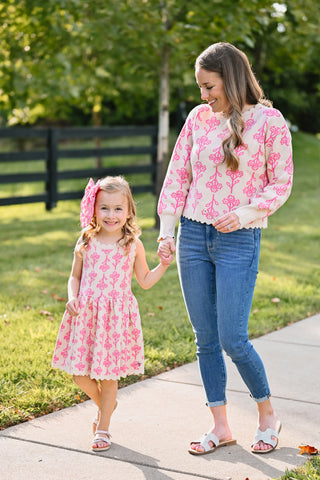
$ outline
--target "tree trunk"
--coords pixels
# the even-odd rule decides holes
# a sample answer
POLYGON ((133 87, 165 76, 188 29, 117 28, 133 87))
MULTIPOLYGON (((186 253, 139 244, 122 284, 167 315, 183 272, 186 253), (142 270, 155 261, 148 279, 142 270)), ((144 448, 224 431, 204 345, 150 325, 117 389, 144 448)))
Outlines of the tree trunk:
MULTIPOLYGON (((94 127, 100 127, 102 122, 101 119, 101 102, 97 101, 93 108, 92 113, 93 123, 94 127)), ((95 160, 95 168, 101 168, 102 166, 102 158, 101 156, 97 156, 95 160)), ((94 144, 96 148, 100 148, 101 146, 101 138, 95 136, 94 140, 94 144)))
MULTIPOLYGON (((170 49, 168 45, 164 45, 162 52, 161 71, 159 91, 159 105, 158 128, 157 166, 156 185, 156 199, 158 200, 165 176, 167 164, 169 147, 169 95, 170 91, 169 68, 170 49)), ((158 229, 160 224, 158 216, 156 212, 155 219, 155 225, 158 229)))

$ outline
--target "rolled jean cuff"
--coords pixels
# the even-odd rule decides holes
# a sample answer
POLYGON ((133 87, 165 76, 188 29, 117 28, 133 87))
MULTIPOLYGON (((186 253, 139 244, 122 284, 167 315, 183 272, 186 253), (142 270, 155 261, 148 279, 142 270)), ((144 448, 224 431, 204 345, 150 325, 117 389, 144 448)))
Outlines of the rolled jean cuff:
POLYGON ((257 399, 255 398, 251 395, 250 395, 256 403, 261 403, 267 400, 271 397, 271 394, 267 395, 261 398, 257 399))
POLYGON ((227 401, 223 401, 211 402, 207 401, 209 402, 206 402, 206 405, 209 407, 215 407, 225 405, 227 404, 227 401))

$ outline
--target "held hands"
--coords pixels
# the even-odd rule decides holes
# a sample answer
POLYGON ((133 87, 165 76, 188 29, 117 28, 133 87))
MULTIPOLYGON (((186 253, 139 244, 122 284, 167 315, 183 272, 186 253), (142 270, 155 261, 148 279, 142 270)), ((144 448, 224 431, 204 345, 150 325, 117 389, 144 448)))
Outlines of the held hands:
POLYGON ((68 313, 72 316, 77 316, 79 313, 79 302, 78 298, 74 297, 73 296, 66 304, 66 309, 68 313))
POLYGON ((175 243, 174 238, 167 237, 159 242, 159 245, 157 253, 160 258, 160 261, 162 265, 170 265, 173 260, 173 254, 175 251, 175 243))
POLYGON ((222 233, 228 233, 233 232, 237 230, 241 227, 238 216, 233 212, 229 212, 229 213, 224 215, 219 218, 218 219, 213 225, 216 229, 218 231, 222 233))

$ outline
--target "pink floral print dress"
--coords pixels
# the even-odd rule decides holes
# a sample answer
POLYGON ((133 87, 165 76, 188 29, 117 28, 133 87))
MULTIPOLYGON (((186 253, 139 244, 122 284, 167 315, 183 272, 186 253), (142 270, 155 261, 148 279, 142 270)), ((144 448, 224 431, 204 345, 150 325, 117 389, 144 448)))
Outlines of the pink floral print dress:
POLYGON ((131 374, 141 374, 144 370, 144 361, 143 340, 138 303, 131 290, 131 281, 136 249, 136 243, 131 244, 128 255, 119 244, 103 244, 93 237, 83 254, 83 267, 79 293, 80 303, 80 312, 78 316, 72 316, 65 311, 59 330, 52 363, 53 367, 61 369, 70 374, 79 375, 87 375, 97 380, 108 379, 116 380, 131 374))

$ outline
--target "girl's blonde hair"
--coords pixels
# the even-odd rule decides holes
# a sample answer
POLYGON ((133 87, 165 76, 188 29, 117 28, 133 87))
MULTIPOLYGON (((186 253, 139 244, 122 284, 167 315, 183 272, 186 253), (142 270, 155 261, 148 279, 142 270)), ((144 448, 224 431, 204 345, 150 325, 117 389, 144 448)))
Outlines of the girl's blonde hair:
MULTIPOLYGON (((122 229, 122 236, 118 242, 122 246, 128 251, 128 246, 139 237, 141 231, 136 221, 136 209, 129 184, 122 176, 107 176, 99 181, 99 189, 97 192, 96 199, 99 191, 103 191, 111 193, 121 192, 126 197, 128 204, 128 217, 126 222, 122 229)), ((87 248, 90 238, 94 237, 100 230, 100 228, 97 224, 95 215, 94 215, 89 226, 85 227, 82 231, 76 246, 76 252, 81 253, 81 250, 87 248)))
POLYGON ((252 71, 249 61, 245 53, 228 43, 220 42, 210 46, 200 54, 196 60, 195 67, 220 74, 223 81, 226 95, 231 105, 227 113, 230 136, 225 139, 222 144, 226 162, 228 167, 233 171, 237 171, 239 167, 239 159, 233 150, 238 146, 243 145, 242 135, 244 130, 244 122, 242 116, 242 110, 246 104, 254 105, 260 103, 269 107, 273 104, 265 98, 262 90, 252 71))

